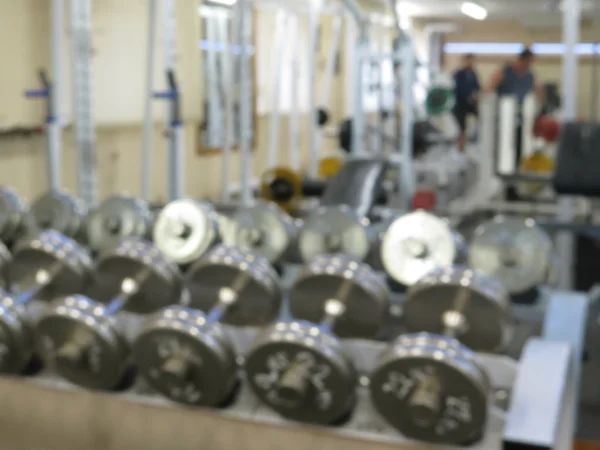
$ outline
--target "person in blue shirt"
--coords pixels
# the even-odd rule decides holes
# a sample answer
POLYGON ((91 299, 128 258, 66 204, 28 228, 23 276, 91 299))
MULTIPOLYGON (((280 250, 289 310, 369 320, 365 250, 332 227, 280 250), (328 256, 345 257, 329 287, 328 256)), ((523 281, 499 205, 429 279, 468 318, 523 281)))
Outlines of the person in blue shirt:
MULTIPOLYGON (((494 92, 499 96, 515 96, 520 106, 522 105, 526 97, 533 92, 539 101, 543 104, 545 96, 543 86, 538 82, 532 69, 536 55, 526 46, 517 56, 513 61, 510 61, 497 69, 491 76, 484 88, 484 92, 494 92)), ((517 116, 515 122, 515 166, 520 167, 522 156, 522 135, 523 131, 521 113, 521 108, 519 107, 517 116)), ((510 201, 517 201, 519 197, 516 187, 513 185, 506 186, 506 199, 510 201)))
POLYGON ((455 105, 453 112, 458 124, 460 131, 458 142, 459 151, 464 151, 467 139, 466 133, 467 119, 469 115, 477 116, 477 101, 480 85, 478 76, 474 68, 475 58, 473 54, 466 54, 463 58, 463 64, 461 68, 454 73, 455 93, 455 105))

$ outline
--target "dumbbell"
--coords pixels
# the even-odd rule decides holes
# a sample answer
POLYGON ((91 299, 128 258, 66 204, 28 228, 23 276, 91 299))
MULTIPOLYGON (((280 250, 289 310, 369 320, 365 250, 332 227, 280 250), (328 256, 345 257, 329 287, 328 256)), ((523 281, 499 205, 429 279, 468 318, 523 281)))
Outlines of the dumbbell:
POLYGON ((91 259, 76 242, 54 230, 46 230, 39 233, 35 237, 22 239, 15 245, 12 262, 9 266, 10 276, 14 292, 0 290, 0 373, 18 374, 23 372, 31 361, 35 351, 33 324, 35 312, 28 305, 33 300, 50 300, 57 296, 81 291, 86 287, 92 264, 91 259))
POLYGON ((471 445, 483 436, 488 416, 489 401, 492 389, 489 379, 473 352, 454 338, 426 333, 418 333, 399 336, 380 355, 370 378, 369 388, 373 405, 380 415, 391 425, 407 437, 411 439, 446 445, 471 445))
POLYGON ((272 264, 279 264, 291 245, 297 237, 298 229, 294 220, 274 203, 259 200, 250 206, 240 208, 233 219, 233 225, 225 238, 225 242, 229 245, 236 246, 250 250, 266 259, 272 264))
POLYGON ((281 297, 276 274, 264 258, 243 249, 222 245, 218 245, 192 266, 187 274, 187 284, 190 288, 191 307, 175 306, 167 307, 150 318, 142 328, 133 345, 134 360, 142 375, 152 387, 165 396, 179 403, 209 406, 221 406, 230 400, 239 380, 239 371, 234 346, 221 324, 262 326, 272 322, 279 313, 281 297), (206 313, 193 307, 204 309, 206 313))
POLYGON ((193 199, 180 199, 171 202, 164 207, 157 216, 153 232, 153 240, 158 249, 174 262, 180 265, 187 265, 202 257, 205 253, 220 241, 222 237, 221 228, 219 224, 219 215, 209 203, 193 199))
POLYGON ((382 264, 388 276, 402 287, 407 287, 412 285, 433 268, 440 266, 445 266, 463 262, 466 256, 466 247, 462 236, 454 230, 447 221, 423 210, 419 210, 401 216, 392 221, 384 233, 380 244, 382 264))
POLYGON ((10 279, 10 264, 12 260, 12 256, 6 246, 0 240, 0 288, 6 289, 9 288, 11 284, 10 279))
POLYGON ((66 236, 81 240, 85 238, 85 221, 88 213, 88 209, 84 201, 77 197, 69 193, 57 190, 51 190, 42 195, 33 202, 30 209, 34 220, 39 229, 53 229, 58 231, 66 236))
POLYGON ((389 307, 389 294, 384 281, 370 267, 354 258, 343 255, 321 255, 305 266, 299 278, 291 289, 289 298, 291 313, 298 320, 277 323, 265 329, 254 343, 246 359, 245 368, 249 384, 260 400, 283 417, 302 422, 326 425, 338 425, 350 416, 356 398, 357 372, 338 337, 371 338, 377 334, 389 307))
POLYGON ((89 214, 87 226, 87 234, 89 247, 94 251, 98 251, 115 246, 121 238, 128 237, 147 238, 151 236, 153 217, 149 204, 144 200, 124 195, 116 195, 108 198, 89 214))
POLYGON ((556 261, 553 254, 553 246, 552 241, 548 234, 531 219, 526 219, 504 216, 497 216, 492 219, 484 222, 477 227, 470 241, 470 250, 468 260, 470 266, 498 280, 510 294, 513 302, 531 304, 538 298, 538 287, 548 281, 555 267, 556 261))
POLYGON ((0 241, 10 246, 18 240, 34 230, 35 226, 26 203, 13 189, 4 186, 0 186, 0 241))
POLYGON ((182 281, 177 268, 158 250, 148 242, 135 238, 124 238, 112 249, 105 251, 97 261, 95 273, 96 282, 118 289, 117 295, 105 305, 82 295, 72 295, 56 299, 42 315, 37 325, 37 334, 42 355, 59 376, 75 384, 86 388, 107 390, 116 388, 128 372, 131 362, 129 345, 116 315, 120 311, 125 309, 133 313, 146 314, 170 304, 179 303, 182 291, 182 281))

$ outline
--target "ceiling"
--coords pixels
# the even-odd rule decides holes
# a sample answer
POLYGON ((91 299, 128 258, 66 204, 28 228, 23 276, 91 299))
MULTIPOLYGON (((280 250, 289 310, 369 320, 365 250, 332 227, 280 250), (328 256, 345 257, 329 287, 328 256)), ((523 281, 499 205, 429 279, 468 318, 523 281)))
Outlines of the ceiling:
MULTIPOLYGON (((561 0, 473 0, 487 9, 490 18, 520 18, 529 17, 538 18, 542 16, 554 19, 561 15, 561 0)), ((400 0, 402 7, 412 17, 428 17, 432 18, 441 17, 461 17, 460 7, 464 0, 400 0)), ((582 9, 586 16, 600 16, 600 0, 582 0, 582 9)), ((366 6, 383 5, 390 6, 390 0, 362 0, 362 4, 366 6)))

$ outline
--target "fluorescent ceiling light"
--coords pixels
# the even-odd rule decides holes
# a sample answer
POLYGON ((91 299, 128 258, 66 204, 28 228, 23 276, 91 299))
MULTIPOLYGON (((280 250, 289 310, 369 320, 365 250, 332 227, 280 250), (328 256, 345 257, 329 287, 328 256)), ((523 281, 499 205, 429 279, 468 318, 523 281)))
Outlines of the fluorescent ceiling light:
POLYGON ((221 5, 227 6, 231 6, 235 4, 238 1, 236 0, 210 0, 206 3, 221 5))
POLYGON ((470 2, 464 2, 461 6, 461 11, 463 14, 476 20, 484 20, 488 14, 486 9, 480 5, 476 3, 470 2))

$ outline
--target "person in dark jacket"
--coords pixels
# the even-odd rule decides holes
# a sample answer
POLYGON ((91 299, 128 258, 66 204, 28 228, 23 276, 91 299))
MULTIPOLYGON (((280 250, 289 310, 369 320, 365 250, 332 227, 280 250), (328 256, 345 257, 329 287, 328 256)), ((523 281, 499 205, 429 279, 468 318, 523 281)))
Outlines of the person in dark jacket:
POLYGON ((453 112, 458 124, 460 131, 458 145, 460 151, 464 151, 467 139, 466 135, 467 121, 469 115, 477 116, 477 101, 480 85, 478 76, 474 68, 475 58, 473 54, 466 54, 463 58, 463 64, 461 68, 454 73, 455 93, 456 102, 453 112))
MULTIPOLYGON (((545 95, 543 87, 538 83, 532 69, 535 58, 534 54, 529 48, 525 48, 514 60, 503 65, 494 72, 485 86, 484 92, 496 92, 499 97, 504 96, 515 96, 519 104, 518 109, 519 113, 516 119, 515 148, 516 167, 520 167, 522 155, 522 128, 521 107, 527 95, 534 91, 539 101, 543 103, 545 95)), ((515 186, 507 186, 506 193, 507 200, 511 201, 518 200, 518 195, 515 186)))

